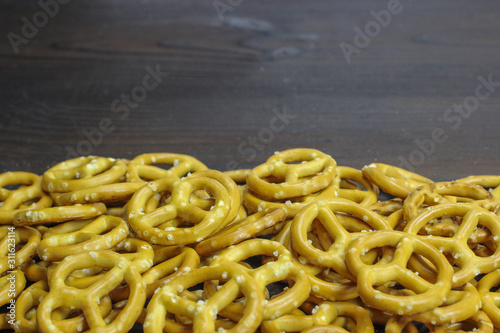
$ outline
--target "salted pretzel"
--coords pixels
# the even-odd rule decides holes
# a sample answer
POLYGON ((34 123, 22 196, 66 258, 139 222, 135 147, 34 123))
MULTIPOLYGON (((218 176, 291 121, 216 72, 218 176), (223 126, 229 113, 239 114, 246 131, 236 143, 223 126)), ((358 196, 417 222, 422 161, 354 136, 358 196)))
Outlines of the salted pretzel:
MULTIPOLYGON (((227 265, 231 265, 235 263, 240 263, 249 258, 257 256, 265 256, 272 259, 266 263, 253 269, 244 268, 254 279, 264 292, 268 285, 285 280, 293 281, 291 288, 272 298, 267 301, 264 309, 263 316, 264 320, 270 320, 291 312, 296 309, 306 300, 309 295, 311 288, 308 275, 300 266, 292 262, 290 254, 283 245, 277 242, 263 239, 252 239, 241 243, 223 251, 214 258, 209 266, 227 265)), ((238 317, 244 309, 236 304, 232 304, 232 308, 228 307, 220 314, 225 315, 230 311, 236 312, 238 317)), ((204 286, 210 295, 217 291, 215 283, 209 283, 204 286)), ((230 314, 229 317, 236 317, 230 314)))
POLYGON ((64 206, 43 208, 39 209, 27 210, 16 213, 13 217, 12 223, 16 226, 31 226, 41 224, 48 224, 66 222, 66 221, 88 219, 97 217, 106 213, 107 209, 104 203, 98 203, 81 205, 81 204, 70 206, 64 206))
POLYGON ((21 265, 21 269, 23 272, 27 280, 35 282, 47 279, 47 272, 48 268, 51 263, 47 261, 42 261, 38 259, 32 259, 25 262, 21 265))
POLYGON ((285 199, 308 195, 319 191, 331 184, 336 176, 336 162, 332 157, 319 151, 312 149, 302 149, 298 148, 283 151, 275 154, 269 158, 265 163, 253 168, 248 175, 246 180, 249 188, 260 196, 264 198, 275 200, 285 199))
POLYGON ((286 217, 285 211, 281 209, 268 212, 259 212, 251 215, 242 221, 230 225, 226 228, 204 240, 198 243, 194 248, 202 257, 222 249, 241 242, 252 237, 258 233, 279 223, 284 221, 286 217))
POLYGON ((291 221, 280 230, 280 232, 272 239, 284 245, 291 255, 294 263, 301 266, 308 274, 311 285, 311 294, 330 301, 349 300, 356 298, 358 295, 356 288, 356 283, 335 273, 329 268, 316 266, 308 263, 306 259, 299 257, 292 245, 290 233, 292 221, 291 221))
POLYGON ((454 273, 453 278, 453 286, 457 287, 461 286, 475 277, 480 274, 485 274, 490 272, 498 267, 500 260, 500 251, 498 250, 500 245, 500 218, 494 213, 486 210, 473 203, 450 203, 434 206, 426 210, 409 222, 404 231, 409 234, 417 235, 430 221, 437 221, 444 217, 455 217, 459 219, 460 223, 456 231, 452 236, 448 237, 428 235, 420 235, 420 237, 447 255, 452 262, 457 268, 454 273), (479 257, 468 245, 468 244, 476 229, 481 229, 486 228, 491 235, 491 241, 496 250, 493 254, 487 257, 479 257))
POLYGON ((410 193, 418 187, 433 182, 430 179, 404 169, 391 165, 380 163, 372 163, 362 168, 363 175, 383 191, 390 194, 403 199, 407 197, 410 193))
MULTIPOLYGON (((43 299, 49 292, 49 286, 47 280, 42 280, 33 284, 25 290, 23 292, 16 301, 16 321, 10 326, 17 332, 35 333, 39 332, 36 310, 38 306, 43 299)), ((63 332, 81 332, 89 328, 83 313, 77 313, 74 309, 61 307, 52 312, 52 320, 56 328, 63 332)), ((99 310, 101 315, 105 316, 111 311, 112 307, 111 301, 108 296, 104 296, 99 303, 99 310)))
POLYGON ((0 224, 11 224, 13 216, 17 213, 26 210, 50 207, 52 203, 52 198, 41 189, 41 179, 38 175, 31 173, 19 171, 15 172, 8 172, 0 174, 0 224), (8 190, 6 187, 11 185, 21 185, 20 187, 14 190, 8 190))
POLYGON ((225 226, 228 222, 227 218, 231 210, 231 198, 225 186, 215 179, 206 177, 198 177, 192 176, 180 180, 176 177, 167 177, 150 182, 136 192, 127 205, 128 220, 135 233, 141 238, 154 244, 167 245, 184 245, 199 242, 225 226), (209 193, 214 199, 213 208, 207 211, 193 205, 190 201, 192 194, 199 189, 209 193), (161 197, 162 193, 171 193, 169 202, 163 206, 146 207, 149 200, 157 195, 161 197), (192 225, 183 226, 178 224, 183 221, 192 225), (172 220, 176 223, 169 224, 172 220))
POLYGON ((51 332, 63 332, 56 327, 51 314, 61 306, 72 308, 81 309, 91 331, 106 331, 121 332, 130 330, 140 314, 136 309, 144 306, 146 299, 146 285, 132 263, 120 254, 107 250, 87 251, 68 256, 57 266, 49 282, 50 290, 39 305, 37 312, 37 322, 42 331, 51 332), (129 299, 119 315, 110 323, 106 323, 99 309, 100 300, 123 283, 127 283, 130 289, 129 299), (67 285, 65 281, 73 271, 96 266, 108 270, 100 279, 85 289, 78 289, 67 285), (66 294, 70 297, 60 297, 66 294))
POLYGON ((67 192, 108 184, 119 182, 122 177, 124 177, 127 170, 127 161, 120 159, 108 158, 93 156, 79 157, 62 162, 48 169, 43 175, 41 184, 43 189, 48 192, 67 192))
POLYGON ((384 231, 371 232, 353 241, 347 250, 346 263, 348 268, 357 278, 358 293, 365 303, 380 310, 400 315, 411 315, 430 310, 442 304, 444 299, 451 290, 453 270, 446 258, 439 250, 422 240, 417 236, 397 231, 384 231), (436 275, 433 281, 428 281, 407 268, 408 260, 414 252, 423 256, 433 264, 436 270, 436 275), (396 248, 391 258, 379 264, 365 264, 361 258, 370 250, 385 247, 396 248), (394 282, 400 284, 403 288, 397 291, 396 295, 378 290, 377 286, 394 282))
POLYGON ((439 325, 432 325, 428 324, 426 325, 432 332, 441 333, 445 333, 458 332, 463 333, 467 332, 476 333, 491 333, 495 332, 492 322, 486 313, 480 310, 471 317, 461 322, 450 323, 439 325))
MULTIPOLYGON (((216 320, 219 312, 236 299, 240 292, 245 299, 245 311, 238 323, 227 332, 255 332, 263 319, 264 293, 252 277, 237 265, 221 265, 219 266, 203 267, 192 270, 181 276, 174 278, 155 293, 147 308, 147 314, 144 326, 144 333, 163 332, 168 314, 173 314, 189 318, 192 322, 192 327, 193 332, 217 332, 216 320), (196 301, 181 297, 184 291, 203 282, 217 280, 224 283, 219 290, 208 298, 196 301)), ((184 326, 185 329, 192 329, 189 327, 184 326)))
POLYGON ((80 189, 69 192, 53 194, 54 203, 59 206, 94 203, 100 203, 113 204, 125 202, 130 199, 137 189, 145 185, 143 182, 124 182, 122 183, 117 183, 101 185, 93 187, 80 189))
POLYGON ((363 206, 369 206, 378 202, 378 188, 365 177, 361 171, 354 168, 343 166, 337 166, 337 172, 340 182, 338 192, 339 197, 348 199, 357 203, 363 206))
POLYGON ((456 181, 458 182, 444 182, 432 183, 418 187, 415 191, 411 192, 404 202, 403 210, 405 219, 409 221, 413 218, 418 215, 423 206, 433 206, 439 204, 444 204, 452 202, 472 202, 481 207, 496 212, 500 211, 500 200, 494 196, 482 187, 456 181))
POLYGON ((197 171, 206 170, 207 168, 202 162, 191 156, 182 154, 168 153, 149 153, 136 156, 128 165, 127 176, 127 182, 142 182, 154 180, 166 177, 174 176, 178 178, 185 176, 189 173, 193 173, 197 171), (154 165, 167 165, 172 166, 167 170, 163 169, 154 165))
POLYGON ((462 182, 474 185, 479 185, 486 189, 489 189, 492 194, 496 197, 500 199, 500 176, 496 175, 475 175, 467 177, 460 179, 458 179, 457 182, 462 182))
POLYGON ((388 333, 403 333, 401 332, 410 333, 419 333, 419 331, 417 327, 412 323, 412 319, 408 317, 402 316, 391 316, 391 317, 387 322, 385 326, 385 332, 388 333))
POLYGON ((251 171, 251 169, 238 169, 236 170, 229 170, 224 172, 224 174, 225 174, 238 184, 246 184, 246 179, 248 175, 251 171))
POLYGON ((353 216, 367 224, 371 229, 378 230, 391 230, 390 226, 384 219, 374 212, 352 201, 340 198, 332 198, 323 200, 317 201, 303 208, 299 214, 295 217, 291 225, 291 238, 293 248, 310 263, 319 266, 332 268, 336 272, 344 277, 355 281, 355 278, 345 265, 345 257, 347 248, 352 241, 365 233, 353 233, 346 230, 335 213, 353 216), (315 221, 317 221, 322 225, 324 232, 320 232, 321 237, 328 235, 331 241, 326 243, 326 248, 322 249, 316 247, 310 239, 308 233, 315 221))
POLYGON ((263 322, 261 328, 262 333, 301 332, 311 332, 315 333, 324 332, 346 332, 342 327, 331 325, 340 317, 348 317, 353 319, 358 332, 369 333, 374 333, 374 326, 367 312, 362 307, 346 302, 332 302, 326 301, 316 306, 311 315, 290 314, 282 316, 276 319, 263 322), (317 330, 316 327, 324 328, 324 330, 317 330), (333 329, 336 326, 336 330, 333 329))
POLYGON ((126 238, 129 233, 129 229, 127 224, 122 218, 107 215, 103 215, 95 219, 67 222, 58 225, 52 228, 44 234, 42 239, 39 244, 37 251, 39 257, 46 261, 56 261, 61 260, 70 255, 84 251, 109 249, 119 243, 126 238))
POLYGON ((500 293, 497 289, 500 284, 500 269, 497 269, 482 277, 477 286, 478 291, 481 298, 482 305, 482 309, 489 317, 496 328, 500 328, 500 293))

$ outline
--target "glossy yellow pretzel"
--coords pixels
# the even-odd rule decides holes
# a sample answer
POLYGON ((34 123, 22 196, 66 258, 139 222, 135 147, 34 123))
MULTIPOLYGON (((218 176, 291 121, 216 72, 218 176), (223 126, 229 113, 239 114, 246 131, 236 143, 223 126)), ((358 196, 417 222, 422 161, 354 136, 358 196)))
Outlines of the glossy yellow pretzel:
POLYGON ((350 167, 342 166, 337 166, 337 172, 340 182, 338 192, 339 197, 348 199, 357 203, 363 206, 369 206, 378 202, 378 188, 365 177, 361 171, 350 167))
POLYGON ((95 203, 93 204, 66 206, 53 207, 22 211, 17 213, 13 217, 13 224, 16 226, 27 226, 43 224, 59 223, 72 220, 88 219, 97 217, 106 213, 107 209, 104 203, 95 203))
POLYGON ((174 176, 178 178, 185 176, 189 173, 208 169, 205 165, 194 157, 188 155, 171 153, 149 153, 136 156, 128 165, 127 176, 127 182, 141 182, 154 180, 166 177, 174 176), (157 164, 170 165, 171 167, 167 170, 154 166, 157 164))
POLYGON ((94 187, 100 185, 109 184, 118 182, 125 174, 127 169, 127 165, 125 160, 92 156, 80 157, 62 162, 52 167, 43 174, 42 181, 42 188, 48 192, 68 192, 86 188, 94 187))
POLYGON ((480 295, 482 303, 482 309, 489 317, 496 328, 500 329, 500 291, 494 291, 500 284, 500 269, 497 269, 482 277, 477 286, 478 291, 480 295))
MULTIPOLYGON (((311 315, 285 315, 273 320, 263 322, 261 329, 262 333, 300 332, 304 332, 308 330, 315 333, 324 332, 313 328, 318 327, 327 326, 326 332, 332 332, 333 327, 332 323, 334 323, 339 317, 344 316, 354 319, 357 328, 356 332, 363 333, 374 333, 374 326, 367 312, 362 307, 346 302, 332 302, 326 301, 316 306, 311 315)), ((347 332, 337 325, 337 330, 333 330, 333 332, 347 332)))
POLYGON ((260 196, 264 198, 276 200, 285 199, 308 195, 319 191, 325 188, 333 182, 336 176, 336 162, 332 157, 319 151, 312 149, 290 149, 278 153, 270 157, 266 162, 254 168, 247 176, 247 184, 249 188, 260 196), (305 163, 292 164, 292 162, 303 162, 305 163), (269 177, 277 181, 268 181, 269 177))
POLYGON ((231 224, 221 231, 198 243, 194 248, 202 257, 228 247, 237 244, 247 239, 251 238, 256 234, 285 220, 286 214, 281 208, 273 211, 256 213, 251 215, 239 223, 231 224))
POLYGON ((224 223, 228 223, 227 217, 231 209, 230 205, 231 199, 227 189, 219 182, 213 178, 201 177, 190 177, 180 180, 174 177, 158 179, 149 183, 137 191, 127 205, 127 213, 129 222, 136 235, 154 244, 169 245, 184 245, 201 241, 223 227, 224 223), (211 194, 214 198, 214 207, 208 211, 202 209, 190 203, 190 197, 196 190, 203 190, 211 194), (165 192, 171 193, 170 202, 163 206, 155 207, 151 210, 145 207, 150 199, 165 192), (161 225, 179 218, 195 225, 179 228, 176 224, 161 229, 161 225))
MULTIPOLYGON (((263 292, 269 284, 285 280, 289 280, 293 281, 293 286, 282 293, 273 298, 268 300, 265 306, 263 314, 265 320, 275 319, 281 315, 289 313, 296 309, 306 300, 309 295, 311 288, 308 275, 300 266, 292 263, 290 254, 283 245, 277 242, 263 239, 252 239, 241 243, 223 251, 211 262, 210 266, 227 265, 231 265, 235 263, 239 263, 246 259, 256 256, 266 256, 274 259, 254 269, 244 268, 255 280, 260 286, 263 292)), ((215 292, 214 288, 215 284, 212 284, 211 294, 215 292)))
POLYGON ((455 271, 453 277, 453 287, 457 287, 461 286, 472 279, 476 276, 483 273, 488 273, 499 267, 500 257, 500 217, 491 212, 484 209, 473 203, 460 203, 454 204, 451 203, 434 206, 424 211, 409 222, 404 231, 409 234, 417 235, 430 221, 435 221, 445 217, 456 217, 462 220, 453 236, 449 237, 445 237, 429 235, 422 235, 418 236, 438 249, 449 256, 450 260, 458 267, 455 271), (492 235, 491 241, 497 250, 491 255, 487 257, 481 257, 475 254, 468 244, 476 229, 486 227, 492 235))
POLYGON ((433 182, 430 179, 404 169, 391 165, 380 163, 373 163, 366 166, 362 169, 363 174, 375 185, 385 192, 400 198, 404 199, 414 190, 418 187, 433 182))
POLYGON ((32 173, 18 171, 16 172, 8 172, 0 174, 0 224, 11 224, 13 215, 23 210, 50 207, 52 203, 52 198, 41 189, 41 177, 32 173), (4 187, 11 185, 17 185, 21 184, 23 185, 15 190, 9 190, 4 187))
POLYGON ((103 215, 95 219, 68 222, 55 226, 45 233, 39 244, 37 251, 39 257, 46 261, 56 261, 61 260, 70 255, 84 251, 109 249, 119 243, 127 237, 129 233, 128 226, 124 220, 118 217, 103 215))
POLYGON ((173 279, 155 293, 147 308, 147 315, 144 324, 144 333, 163 332, 168 313, 189 318, 192 322, 192 329, 194 333, 216 333, 216 320, 219 312, 232 302, 242 293, 245 298, 245 311, 239 322, 233 328, 226 330, 230 332, 255 332, 262 321, 264 304, 264 294, 253 278, 237 265, 220 265, 222 266, 204 267, 193 270, 173 279), (217 280, 225 282, 217 292, 206 299, 196 301, 181 297, 183 291, 200 283, 212 280, 217 280))
POLYGON ((131 198, 135 191, 145 184, 142 182, 126 182, 122 183, 117 183, 101 185, 94 187, 80 189, 69 192, 57 194, 53 194, 54 201, 58 206, 93 203, 101 203, 112 204, 124 202, 131 198))
POLYGON ((350 200, 339 198, 332 198, 323 200, 317 201, 305 207, 294 219, 291 225, 291 238, 293 248, 301 255, 314 265, 331 268, 344 277, 355 281, 355 278, 347 268, 345 264, 345 259, 347 248, 352 241, 365 233, 352 233, 347 231, 339 220, 335 213, 347 214, 356 218, 367 224, 372 230, 392 230, 387 221, 372 211, 350 200), (308 237, 308 233, 314 221, 319 221, 324 228, 325 232, 330 236, 333 242, 328 248, 323 250, 315 247, 308 237))
POLYGON ((470 184, 477 185, 481 186, 486 189, 489 189, 492 194, 496 197, 500 199, 500 176, 496 175, 485 175, 481 176, 477 175, 478 176, 471 176, 457 180, 459 182, 464 182, 470 184))
POLYGON ((144 306, 146 299, 146 285, 132 263, 120 254, 107 250, 87 251, 67 256, 56 268, 49 281, 50 290, 39 305, 37 312, 37 322, 42 332, 63 332, 56 327, 52 317, 52 312, 62 306, 82 310, 91 332, 124 332, 131 329, 141 312, 136 310, 144 306), (99 308, 100 300, 123 283, 127 283, 130 289, 129 298, 126 305, 111 323, 106 323, 99 308), (80 289, 66 285, 66 278, 74 271, 93 267, 99 267, 107 271, 100 279, 84 289, 80 289))
POLYGON ((348 248, 346 259, 346 263, 350 271, 357 276, 358 293, 366 304, 383 311, 400 315, 410 315, 430 310, 442 304, 451 289, 453 270, 446 258, 441 252, 416 236, 397 231, 374 231, 353 241, 348 248), (408 269, 407 263, 413 252, 422 255, 436 267, 435 281, 428 281, 408 269), (391 260, 372 265, 366 264, 362 261, 362 256, 372 249, 385 247, 396 248, 391 260), (387 283, 397 282, 405 288, 395 295, 379 291, 376 287, 387 283))

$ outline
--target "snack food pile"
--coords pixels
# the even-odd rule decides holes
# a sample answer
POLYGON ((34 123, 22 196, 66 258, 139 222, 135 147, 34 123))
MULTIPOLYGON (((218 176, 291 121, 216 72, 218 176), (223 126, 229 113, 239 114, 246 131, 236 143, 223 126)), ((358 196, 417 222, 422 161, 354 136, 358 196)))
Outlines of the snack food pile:
POLYGON ((17 171, 0 174, 0 207, 1 257, 0 300, 4 314, 0 314, 0 329, 13 329, 19 332, 129 332, 135 325, 147 332, 256 332, 269 333, 292 332, 374 332, 377 327, 388 332, 417 332, 423 328, 433 332, 469 331, 490 332, 500 329, 500 269, 500 176, 472 176, 451 182, 436 182, 398 167, 377 163, 368 165, 361 170, 338 165, 332 157, 318 150, 298 148, 275 153, 266 162, 251 169, 226 171, 211 170, 193 156, 169 153, 142 154, 130 160, 91 156, 72 159, 53 166, 42 175, 17 171))

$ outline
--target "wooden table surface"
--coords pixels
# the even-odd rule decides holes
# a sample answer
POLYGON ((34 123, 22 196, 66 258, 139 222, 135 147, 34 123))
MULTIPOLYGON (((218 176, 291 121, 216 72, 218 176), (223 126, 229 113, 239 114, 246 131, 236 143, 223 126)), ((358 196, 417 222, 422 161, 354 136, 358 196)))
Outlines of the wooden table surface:
POLYGON ((246 0, 168 1, 74 1, 64 0, 25 1, 0 1, 0 101, 0 171, 24 170, 41 173, 51 165, 77 155, 96 155, 131 158, 144 152, 173 152, 191 154, 212 168, 221 170, 258 165, 275 151, 296 147, 316 148, 332 155, 339 164, 359 168, 374 161, 404 166, 435 180, 449 180, 473 174, 500 174, 500 2, 496 0, 471 1, 351 0, 294 1, 246 0))

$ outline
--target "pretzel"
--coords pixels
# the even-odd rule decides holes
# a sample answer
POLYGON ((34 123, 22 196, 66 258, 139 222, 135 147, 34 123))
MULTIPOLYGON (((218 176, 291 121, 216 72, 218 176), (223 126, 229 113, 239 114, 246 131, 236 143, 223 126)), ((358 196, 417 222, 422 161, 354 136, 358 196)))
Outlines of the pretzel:
POLYGON ((333 272, 328 268, 314 266, 305 262, 302 258, 298 258, 296 252, 292 246, 290 234, 291 221, 272 239, 284 245, 289 251, 292 257, 292 261, 296 264, 301 266, 308 274, 311 285, 311 294, 330 301, 349 300, 358 297, 356 289, 356 284, 350 280, 342 277, 340 275, 335 276, 333 272))
POLYGON ((317 201, 307 206, 295 217, 291 225, 291 235, 292 245, 296 251, 314 265, 331 268, 344 277, 355 281, 355 277, 350 273, 345 264, 345 260, 346 250, 352 240, 362 235, 362 233, 351 233, 347 231, 338 219, 335 213, 348 214, 357 218, 369 225, 369 227, 378 230, 392 230, 386 221, 377 214, 366 208, 346 199, 338 198, 317 201), (311 228, 314 221, 319 221, 324 228, 324 235, 328 234, 333 241, 333 243, 323 250, 316 248, 308 238, 308 232, 311 228))
POLYGON ((337 173, 340 180, 340 187, 338 190, 338 197, 345 198, 358 203, 363 206, 369 206, 377 202, 379 193, 378 188, 365 177, 361 171, 350 167, 342 166, 337 166, 337 173))
POLYGON ((141 238, 154 244, 169 245, 183 245, 201 241, 223 227, 227 222, 227 217, 231 210, 230 206, 231 200, 228 192, 224 185, 212 178, 204 177, 188 177, 182 180, 175 177, 167 177, 150 182, 136 192, 127 205, 127 212, 129 223, 136 234, 141 238), (212 210, 206 211, 190 203, 190 198, 196 190, 205 190, 214 197, 215 202, 212 210), (157 194, 166 192, 171 193, 170 203, 153 209, 146 207, 147 202, 157 194), (179 219, 174 225, 169 225, 168 222, 180 218, 195 225, 185 227, 179 226, 179 219), (169 227, 161 228, 162 224, 169 227))
POLYGON ((48 169, 43 175, 41 184, 43 189, 48 192, 68 192, 78 190, 84 188, 88 188, 106 184, 116 183, 125 175, 127 168, 125 160, 92 156, 80 157, 62 162, 48 169))
POLYGON ((235 183, 240 184, 246 184, 246 179, 248 175, 251 171, 251 169, 239 169, 235 170, 229 170, 224 172, 224 174, 231 178, 235 183))
POLYGON ((365 166, 362 170, 364 176, 383 191, 390 194, 403 199, 407 197, 410 193, 418 187, 432 182, 432 180, 417 174, 398 167, 380 163, 372 163, 372 164, 365 166))
POLYGON ((22 270, 27 280, 36 282, 47 279, 47 270, 51 262, 46 261, 42 261, 33 259, 25 262, 21 265, 21 270, 22 270))
POLYGON ((312 202, 338 195, 338 187, 335 183, 328 186, 328 187, 317 193, 312 194, 295 198, 291 198, 286 200, 271 201, 260 197, 247 187, 243 191, 243 205, 251 212, 258 212, 267 210, 282 209, 284 210, 289 218, 293 218, 303 207, 312 202))
POLYGON ((351 242, 346 257, 346 264, 350 271, 357 277, 358 293, 365 303, 380 310, 401 315, 410 315, 430 310, 442 304, 445 297, 451 289, 453 270, 444 255, 435 248, 422 240, 417 236, 397 231, 384 231, 371 232, 351 242), (427 281, 407 268, 407 263, 413 252, 422 255, 433 264, 436 269, 435 281, 427 281), (396 248, 392 257, 384 262, 377 265, 366 265, 362 260, 363 255, 370 250, 384 247, 396 248), (400 284, 405 288, 398 291, 398 295, 394 295, 380 291, 376 287, 389 282, 395 282, 400 284))
POLYGON ((481 176, 471 176, 456 180, 458 182, 462 182, 474 185, 478 185, 490 190, 490 191, 495 197, 500 198, 500 176, 488 175, 481 176))
MULTIPOLYGON (((210 266, 226 265, 230 265, 234 263, 239 263, 246 259, 256 256, 266 256, 274 259, 273 261, 269 261, 265 264, 254 269, 246 269, 248 273, 252 276, 264 292, 267 286, 273 283, 288 279, 293 280, 293 286, 282 293, 268 300, 264 308, 263 316, 265 320, 274 319, 280 315, 289 313, 296 309, 305 301, 309 294, 311 289, 307 273, 298 265, 294 264, 291 260, 290 254, 283 245, 277 242, 261 239, 253 239, 241 243, 223 251, 211 262, 210 266)), ((227 310, 240 313, 244 310, 233 303, 233 308, 226 307, 221 314, 225 315, 227 310)), ((206 289, 210 295, 216 292, 216 283, 205 284, 206 289)))
POLYGON ((127 182, 142 182, 154 180, 166 177, 174 176, 178 178, 185 176, 189 173, 193 173, 197 171, 206 170, 207 168, 204 164, 192 156, 180 154, 168 153, 150 153, 136 156, 128 165, 127 176, 127 182), (160 164, 170 165, 171 167, 167 170, 155 166, 153 165, 160 164))
POLYGON ((336 162, 332 157, 314 149, 292 149, 283 151, 272 156, 265 163, 253 168, 247 177, 247 186, 254 192, 263 198, 276 200, 285 199, 308 195, 319 191, 325 188, 332 183, 336 175, 336 162), (305 162, 297 164, 290 164, 293 162, 305 162), (273 179, 272 183, 269 179, 273 179))
POLYGON ((135 310, 142 307, 146 300, 146 285, 132 263, 120 254, 107 250, 89 251, 67 256, 56 268, 49 282, 50 290, 39 305, 37 312, 37 322, 42 331, 61 332, 54 324, 52 317, 53 311, 62 306, 79 309, 84 312, 85 318, 91 331, 96 330, 119 332, 128 331, 133 325, 140 313, 135 310), (99 308, 100 300, 124 281, 130 288, 130 294, 127 303, 118 316, 109 324, 105 322, 99 308), (67 285, 65 281, 73 271, 96 266, 108 270, 100 279, 85 289, 78 289, 67 285), (61 297, 60 295, 72 295, 69 297, 61 297))
POLYGON ((442 204, 460 201, 471 201, 480 206, 488 210, 496 211, 500 211, 500 200, 496 198, 490 193, 481 187, 476 185, 471 185, 466 183, 456 182, 439 182, 421 186, 414 191, 405 199, 403 208, 405 220, 409 221, 419 214, 419 210, 424 204, 428 206, 433 206, 437 204, 442 204))
POLYGON ((482 305, 482 309, 489 317, 496 328, 500 328, 500 293, 497 291, 493 291, 500 283, 500 269, 497 269, 482 277, 477 286, 477 289, 481 298, 482 305))
POLYGON ((37 251, 39 257, 46 261, 56 261, 61 260, 70 255, 84 251, 110 249, 128 236, 129 230, 125 221, 121 218, 105 215, 103 215, 95 219, 68 222, 55 226, 45 233, 39 244, 37 251))
POLYGON ((94 218, 106 213, 107 209, 103 203, 95 203, 95 204, 67 206, 52 207, 39 209, 27 210, 16 213, 13 217, 12 223, 16 226, 31 226, 41 224, 59 223, 68 221, 94 218))
POLYGON ((154 266, 147 271, 142 275, 144 280, 147 285, 147 297, 151 298, 156 290, 164 285, 174 278, 192 270, 198 267, 200 263, 200 259, 196 251, 188 247, 166 246, 154 250, 154 266))
POLYGON ((431 310, 413 315, 410 318, 417 321, 434 325, 439 324, 451 323, 464 321, 476 314, 481 307, 481 301, 480 296, 476 288, 472 284, 468 283, 461 288, 459 288, 464 290, 451 290, 449 294, 445 297, 445 300, 441 306, 431 310))
POLYGON ((50 207, 52 203, 52 198, 42 191, 40 176, 32 173, 18 171, 16 172, 8 172, 0 174, 0 224, 10 224, 14 215, 19 212, 29 209, 33 209, 50 207), (14 190, 9 190, 4 187, 11 185, 17 185, 20 184, 24 185, 14 190))
POLYGON ((231 224, 226 228, 204 240, 198 243, 194 248, 198 253, 199 255, 204 256, 230 246, 241 242, 252 237, 256 234, 276 224, 285 220, 286 214, 281 208, 270 212, 261 212, 251 215, 239 223, 231 224))
POLYGON ((335 331, 331 325, 338 317, 343 316, 353 318, 357 328, 357 332, 374 333, 374 326, 368 314, 363 308, 347 302, 332 302, 326 301, 316 306, 311 315, 285 315, 270 321, 264 321, 261 327, 262 333, 301 332, 305 332, 309 329, 309 332, 346 332, 338 327, 335 331), (316 327, 322 327, 327 326, 326 331, 316 330, 316 327))
POLYGON ((385 326, 385 332, 388 333, 400 333, 404 332, 409 333, 419 333, 419 331, 417 327, 413 324, 411 319, 407 317, 401 316, 392 316, 387 322, 385 326))
POLYGON ((445 324, 436 326, 427 324, 426 326, 432 330, 433 332, 440 333, 460 332, 461 333, 469 332, 480 333, 493 333, 494 331, 493 325, 489 317, 482 311, 479 311, 473 315, 473 316, 462 322, 458 322, 451 324, 445 324))
POLYGON ((263 317, 264 294, 255 280, 237 265, 222 265, 210 267, 201 267, 173 279, 156 292, 147 308, 147 314, 144 326, 144 333, 163 332, 168 313, 186 317, 192 320, 192 328, 194 332, 216 332, 216 324, 217 314, 235 299, 241 291, 245 299, 245 311, 238 323, 227 332, 254 332, 259 326, 263 317), (218 291, 209 298, 197 302, 181 297, 183 291, 200 283, 212 280, 217 280, 226 282, 218 291))
POLYGON ((135 191, 145 184, 142 182, 127 182, 125 183, 117 183, 101 185, 93 187, 80 189, 69 192, 53 194, 54 202, 59 206, 93 203, 101 203, 112 204, 125 202, 131 198, 135 191))
MULTIPOLYGON (((16 303, 16 320, 12 326, 13 329, 18 332, 34 333, 38 332, 36 309, 45 296, 49 293, 49 287, 47 281, 42 280, 27 288, 19 297, 16 303)), ((63 332, 80 332, 89 329, 83 313, 78 314, 76 311, 69 308, 60 307, 52 313, 52 319, 56 327, 63 332)), ((106 295, 100 300, 99 309, 103 316, 107 314, 111 311, 111 300, 106 295)))
POLYGON ((468 243, 473 237, 474 231, 481 226, 486 228, 492 235, 491 241, 497 250, 500 245, 500 218, 495 214, 482 208, 475 204, 471 203, 463 203, 451 204, 452 203, 434 206, 426 210, 409 222, 404 231, 409 234, 415 235, 431 221, 436 221, 444 217, 454 216, 462 220, 453 237, 430 236, 421 235, 420 237, 447 255, 453 263, 458 267, 453 276, 453 287, 458 287, 464 284, 480 274, 488 273, 497 268, 500 257, 500 251, 497 251, 488 257, 480 257, 475 254, 473 250, 469 248, 468 243))

